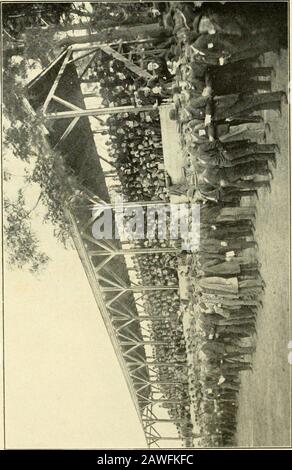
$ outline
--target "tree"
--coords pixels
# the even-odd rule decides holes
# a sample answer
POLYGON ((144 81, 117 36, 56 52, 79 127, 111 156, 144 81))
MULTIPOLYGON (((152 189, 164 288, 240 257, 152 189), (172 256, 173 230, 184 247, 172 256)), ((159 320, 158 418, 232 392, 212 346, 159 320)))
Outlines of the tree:
POLYGON ((4 226, 8 259, 9 264, 16 266, 19 268, 28 267, 31 272, 37 272, 46 265, 49 260, 48 256, 40 250, 37 238, 31 227, 30 213, 25 206, 25 199, 22 190, 19 190, 16 200, 12 201, 6 198, 4 200, 4 210, 7 215, 6 222, 4 226))
MULTIPOLYGON (((70 15, 76 14, 76 8, 70 4, 22 4, 3 4, 4 45, 3 82, 4 114, 10 125, 6 130, 4 138, 4 159, 8 149, 12 151, 13 155, 27 164, 24 179, 25 185, 38 184, 40 193, 35 206, 41 203, 45 209, 44 221, 53 224, 55 236, 66 246, 70 235, 70 230, 64 209, 70 207, 71 201, 85 193, 87 189, 81 187, 78 177, 67 163, 65 156, 50 148, 43 133, 44 121, 41 115, 31 113, 25 106, 26 89, 25 85, 28 79, 28 70, 38 66, 45 67, 50 61, 50 50, 57 54, 66 41, 59 41, 59 33, 63 34, 65 30, 76 27, 70 23, 70 15)), ((32 229, 31 218, 34 209, 28 208, 24 188, 20 188, 15 201, 5 200, 6 219, 4 229, 9 261, 19 267, 26 266, 34 272, 46 265, 48 258, 39 248, 37 238, 32 229)), ((90 39, 105 41, 112 38, 134 39, 140 36, 147 37, 160 33, 158 24, 143 24, 138 27, 134 25, 143 11, 145 23, 149 5, 119 5, 94 4, 93 14, 89 15, 78 8, 77 15, 81 18, 89 18, 89 22, 96 32, 90 36, 90 39), (102 15, 102 21, 97 19, 102 15)), ((76 42, 76 38, 69 38, 67 41, 76 42)), ((5 171, 6 179, 9 179, 9 171, 5 171)), ((88 40, 88 36, 82 39, 88 40)))
MULTIPOLYGON (((53 225, 55 237, 66 246, 70 235, 70 228, 64 213, 64 208, 68 207, 71 199, 78 190, 77 178, 66 168, 62 155, 50 148, 39 128, 34 134, 34 142, 30 141, 34 154, 29 156, 30 164, 24 175, 26 186, 34 184, 39 185, 39 194, 36 203, 32 209, 28 209, 28 205, 25 196, 25 189, 19 190, 16 201, 6 200, 4 206, 6 217, 4 225, 4 233, 10 262, 19 267, 28 266, 30 270, 36 271, 44 265, 48 259, 38 248, 38 242, 31 228, 31 215, 41 201, 44 210, 43 223, 49 222, 53 225)), ((37 128, 37 120, 31 120, 30 125, 37 128)))
POLYGON ((68 3, 53 3, 49 2, 37 3, 18 3, 4 3, 2 6, 2 23, 4 31, 16 40, 25 32, 27 28, 36 27, 42 27, 59 24, 63 18, 65 22, 72 9, 72 4, 68 3))
MULTIPOLYGON (((13 155, 24 162, 26 166, 24 177, 25 185, 37 184, 39 188, 39 194, 37 202, 33 209, 28 208, 24 189, 19 190, 16 200, 5 200, 4 208, 6 217, 4 225, 4 232, 8 255, 8 261, 18 267, 27 266, 30 270, 35 272, 43 267, 48 262, 48 257, 39 250, 39 245, 31 225, 31 214, 40 202, 45 209, 43 222, 53 224, 55 237, 66 246, 70 236, 70 229, 63 209, 69 205, 71 199, 78 190, 78 182, 71 170, 66 165, 65 159, 61 154, 50 147, 42 130, 44 125, 43 117, 37 114, 33 115, 24 105, 25 88, 20 80, 11 81, 7 84, 8 75, 4 74, 4 81, 8 88, 9 93, 4 93, 4 114, 10 125, 5 131, 3 152, 4 160, 7 160, 8 149, 12 151, 13 155)), ((25 78, 23 60, 11 67, 15 78, 25 78)), ((6 179, 9 178, 9 171, 6 170, 6 179)))

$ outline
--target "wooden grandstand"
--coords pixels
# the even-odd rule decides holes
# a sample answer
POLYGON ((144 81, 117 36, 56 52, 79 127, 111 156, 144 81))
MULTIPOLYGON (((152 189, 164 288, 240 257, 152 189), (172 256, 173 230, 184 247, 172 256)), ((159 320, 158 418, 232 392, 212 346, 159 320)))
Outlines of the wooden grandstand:
MULTIPOLYGON (((186 442, 173 426, 168 434, 169 425, 184 424, 165 413, 165 406, 177 403, 175 391, 183 383, 175 382, 162 382, 158 375, 161 368, 168 369, 186 367, 186 364, 178 362, 161 362, 151 352, 159 343, 151 339, 151 329, 164 318, 145 312, 143 301, 146 292, 167 290, 178 291, 179 286, 149 285, 134 282, 129 275, 126 257, 152 253, 176 253, 178 249, 171 246, 162 248, 134 248, 118 240, 96 240, 92 234, 92 227, 96 218, 104 210, 112 207, 105 174, 102 165, 102 158, 96 145, 89 119, 99 120, 101 116, 124 112, 136 113, 154 109, 152 105, 139 107, 132 105, 112 108, 89 107, 86 97, 94 98, 94 92, 82 91, 82 83, 86 82, 86 73, 99 50, 111 55, 122 62, 128 70, 146 79, 152 76, 141 67, 143 60, 139 57, 134 60, 135 44, 127 44, 128 55, 123 55, 121 43, 111 45, 89 44, 70 46, 38 76, 28 84, 28 100, 33 112, 42 112, 47 130, 47 138, 51 147, 56 148, 64 155, 76 174, 82 174, 83 184, 85 190, 81 198, 70 205, 70 210, 66 208, 66 216, 70 222, 72 237, 112 343, 142 425, 148 447, 173 446, 173 441, 177 441, 179 446, 191 445, 190 441, 186 442), (173 388, 173 396, 166 398, 161 387, 165 384, 173 388)), ((152 202, 141 201, 132 205, 145 207, 152 202)))

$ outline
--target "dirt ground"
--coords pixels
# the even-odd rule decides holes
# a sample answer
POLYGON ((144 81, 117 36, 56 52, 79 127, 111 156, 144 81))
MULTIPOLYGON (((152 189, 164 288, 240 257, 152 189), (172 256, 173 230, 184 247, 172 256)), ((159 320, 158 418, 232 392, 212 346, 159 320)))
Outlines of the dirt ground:
MULTIPOLYGON (((291 444, 290 426, 291 422, 291 396, 290 381, 291 367, 288 363, 288 341, 292 339, 291 328, 289 324, 289 258, 290 254, 289 241, 290 234, 289 229, 290 200, 289 191, 289 177, 290 171, 288 141, 288 106, 283 103, 281 118, 273 111, 265 112, 264 118, 271 124, 271 131, 268 141, 278 143, 280 150, 277 168, 273 171, 272 192, 261 191, 259 197, 256 231, 259 248, 260 261, 262 265, 261 271, 266 284, 266 291, 263 304, 263 309, 259 312, 257 326, 256 352, 253 359, 253 372, 244 372, 242 376, 242 384, 239 400, 238 427, 237 440, 238 446, 286 446, 291 444)), ((267 54, 264 60, 265 65, 273 65, 275 72, 272 82, 273 90, 287 90, 288 86, 287 72, 288 66, 287 51, 281 51, 281 55, 267 54)))

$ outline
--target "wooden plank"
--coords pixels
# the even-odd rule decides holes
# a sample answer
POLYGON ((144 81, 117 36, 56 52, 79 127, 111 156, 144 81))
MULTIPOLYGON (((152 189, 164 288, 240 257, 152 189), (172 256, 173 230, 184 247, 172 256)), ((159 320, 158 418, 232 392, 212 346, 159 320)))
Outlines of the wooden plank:
POLYGON ((55 150, 61 143, 61 142, 65 140, 66 138, 71 132, 79 120, 81 118, 77 117, 75 118, 74 118, 66 129, 57 143, 54 147, 55 150))
POLYGON ((178 290, 179 286, 176 285, 172 286, 159 286, 155 285, 151 286, 146 286, 140 285, 138 286, 129 286, 126 288, 122 288, 100 287, 102 292, 123 292, 123 293, 131 291, 135 292, 146 291, 150 291, 171 290, 178 290))
MULTIPOLYGON (((101 46, 119 46, 120 42, 120 41, 117 40, 109 44, 107 43, 102 43, 97 41, 84 43, 78 43, 68 46, 72 48, 72 51, 76 52, 95 49, 100 47, 101 46)), ((151 39, 141 39, 137 40, 123 41, 123 44, 127 45, 148 43, 153 41, 153 39, 149 38, 151 39)))
POLYGON ((46 68, 42 70, 42 72, 33 79, 27 86, 29 88, 30 88, 40 79, 61 59, 61 57, 64 56, 68 51, 68 49, 65 49, 58 57, 49 64, 46 68))
MULTIPOLYGON (((155 248, 132 248, 119 250, 115 250, 113 253, 114 256, 122 255, 122 256, 135 254, 137 255, 142 254, 171 253, 175 253, 179 251, 178 249, 171 247, 161 248, 157 248, 153 247, 155 248)), ((107 254, 105 252, 99 251, 90 250, 89 253, 92 256, 102 256, 107 254)))
POLYGON ((100 49, 104 52, 116 59, 124 63, 125 66, 134 73, 139 76, 146 79, 147 80, 153 78, 153 76, 147 71, 136 65, 120 53, 114 50, 112 47, 108 46, 100 46, 100 49))
POLYGON ((56 78, 48 94, 43 106, 43 114, 45 114, 49 104, 57 88, 61 78, 68 63, 70 59, 71 55, 71 51, 70 47, 67 51, 66 55, 61 66, 56 78))
POLYGON ((68 101, 61 98, 56 95, 53 95, 52 98, 55 101, 59 103, 64 105, 66 107, 73 110, 82 110, 81 108, 69 102, 68 101))
MULTIPOLYGON (((94 49, 91 50, 79 56, 74 57, 74 53, 73 56, 73 58, 69 60, 68 64, 76 62, 88 56, 89 55, 94 54, 96 50, 94 49)), ((98 49, 97 47, 96 49, 98 49)))
MULTIPOLYGON (((61 104, 62 104, 70 109, 74 111, 80 111, 81 113, 86 110, 84 110, 73 104, 55 95, 53 95, 53 99, 61 104)), ((101 122, 103 125, 103 121, 99 120, 101 119, 96 116, 94 116, 92 117, 101 122)))
POLYGON ((147 111, 151 111, 157 109, 154 105, 149 105, 147 106, 143 106, 139 107, 133 106, 125 106, 115 107, 101 108, 83 109, 61 112, 50 113, 44 115, 48 119, 64 119, 76 117, 90 116, 107 115, 116 114, 125 112, 130 113, 137 113, 147 111))
POLYGON ((79 76, 79 79, 81 79, 84 75, 90 66, 92 62, 95 58, 97 54, 95 49, 94 52, 94 53, 92 57, 91 57, 86 65, 82 71, 79 76))
POLYGON ((97 266, 96 267, 96 272, 98 273, 101 269, 105 267, 108 262, 110 262, 110 261, 113 257, 113 255, 112 255, 108 257, 102 262, 97 266))
POLYGON ((123 286, 122 283, 118 284, 118 283, 111 280, 103 276, 98 273, 97 272, 98 281, 103 281, 107 283, 112 286, 116 287, 120 289, 121 288, 125 287, 127 286, 123 286))
POLYGON ((109 165, 116 169, 116 167, 114 166, 113 162, 111 162, 104 157, 103 157, 100 155, 99 154, 99 158, 105 162, 109 165))

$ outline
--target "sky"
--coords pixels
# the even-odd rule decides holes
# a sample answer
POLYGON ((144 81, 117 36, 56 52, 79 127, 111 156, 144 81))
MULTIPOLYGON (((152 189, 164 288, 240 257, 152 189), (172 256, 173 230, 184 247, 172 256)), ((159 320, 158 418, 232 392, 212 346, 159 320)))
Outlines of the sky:
POLYGON ((54 239, 51 227, 41 223, 41 208, 35 213, 33 227, 37 231, 42 249, 52 258, 47 269, 37 277, 23 270, 12 271, 7 268, 5 272, 5 345, 6 418, 6 444, 8 448, 104 448, 145 447, 144 436, 121 371, 77 253, 73 249, 66 250, 54 239))
MULTIPOLYGON (((45 271, 37 276, 23 270, 12 270, 6 265, 4 276, 4 295, 5 307, 4 314, 5 414, 6 448, 128 448, 146 447, 144 435, 122 373, 77 253, 72 249, 67 250, 54 238, 52 226, 41 223, 43 210, 40 204, 33 212, 32 226, 40 241, 40 248, 49 256, 51 261, 45 271)), ((7 154, 5 166, 13 175, 10 182, 4 185, 5 196, 12 197, 23 184, 23 163, 7 154)), ((28 207, 34 207, 39 191, 37 185, 26 188, 25 195, 28 207)))

